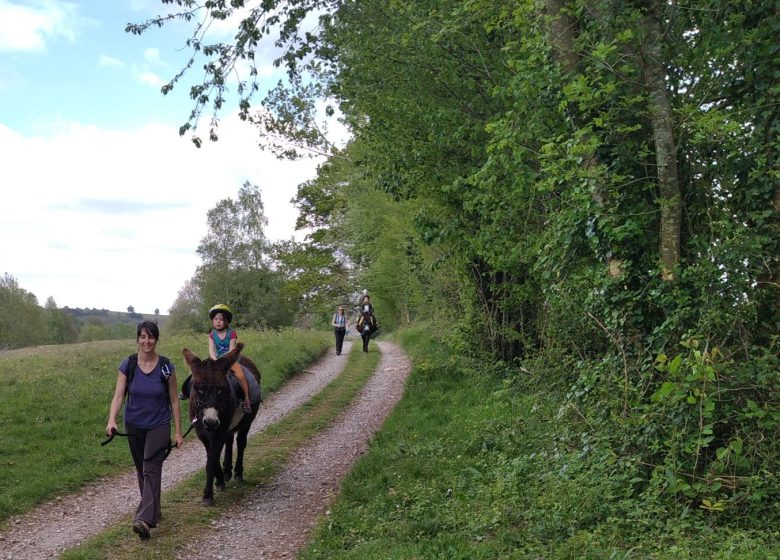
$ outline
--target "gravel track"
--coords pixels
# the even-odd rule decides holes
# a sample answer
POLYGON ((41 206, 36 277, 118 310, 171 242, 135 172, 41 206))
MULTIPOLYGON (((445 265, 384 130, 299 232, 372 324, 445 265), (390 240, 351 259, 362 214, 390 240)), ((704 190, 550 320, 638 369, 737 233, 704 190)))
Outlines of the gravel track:
POLYGON ((404 384, 411 368, 411 362, 399 346, 386 342, 378 342, 382 355, 377 369, 356 398, 329 427, 315 436, 294 454, 282 471, 266 485, 257 488, 241 505, 228 509, 223 516, 213 521, 209 533, 199 540, 190 543, 175 558, 183 560, 197 560, 292 559, 307 542, 318 519, 328 514, 328 506, 339 491, 342 481, 358 459, 366 452, 371 436, 378 431, 403 394, 404 384))
MULTIPOLYGON (((401 396, 404 382, 411 366, 403 351, 394 344, 379 342, 382 357, 377 370, 357 399, 335 423, 297 453, 286 468, 265 488, 260 488, 239 510, 227 512, 224 520, 218 520, 213 524, 214 534, 197 552, 187 551, 180 558, 238 558, 289 558, 304 542, 307 534, 360 454, 365 451, 369 439, 401 396), (251 523, 252 530, 244 533, 256 535, 258 540, 242 551, 231 550, 229 524, 232 528, 238 523, 251 523), (213 549, 221 553, 204 552, 213 549)), ((36 560, 59 557, 62 552, 77 545, 113 524, 121 517, 134 511, 139 500, 135 470, 119 476, 101 480, 87 486, 77 493, 60 496, 9 522, 0 533, 0 557, 4 560, 36 560)), ((343 369, 353 341, 345 339, 342 357, 332 352, 267 397, 250 431, 250 436, 277 422, 319 392, 343 369)), ((165 463, 162 482, 164 491, 204 467, 204 455, 201 443, 190 435, 181 449, 175 449, 165 463)))

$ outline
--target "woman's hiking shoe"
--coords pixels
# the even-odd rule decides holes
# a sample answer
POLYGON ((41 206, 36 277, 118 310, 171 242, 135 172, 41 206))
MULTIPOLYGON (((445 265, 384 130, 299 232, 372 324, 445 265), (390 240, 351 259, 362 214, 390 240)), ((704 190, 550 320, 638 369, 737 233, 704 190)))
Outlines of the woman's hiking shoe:
POLYGON ((245 413, 251 413, 252 409, 251 405, 251 401, 247 398, 243 400, 242 406, 244 414, 245 413))
POLYGON ((147 540, 151 538, 150 529, 148 524, 142 520, 136 520, 133 524, 133 531, 138 535, 141 540, 147 540))

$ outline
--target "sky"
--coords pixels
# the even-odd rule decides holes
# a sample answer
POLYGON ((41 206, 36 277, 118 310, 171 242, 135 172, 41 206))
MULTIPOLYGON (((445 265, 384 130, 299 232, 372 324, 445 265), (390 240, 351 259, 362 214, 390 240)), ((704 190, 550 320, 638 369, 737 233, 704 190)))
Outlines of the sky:
MULTIPOLYGON (((193 24, 175 23, 139 36, 124 32, 127 23, 138 23, 168 10, 159 0, 0 0, 0 237, 0 274, 10 274, 43 305, 52 296, 59 307, 106 309, 166 314, 186 281, 192 277, 200 261, 195 249, 207 232, 206 213, 224 198, 235 198, 245 180, 260 187, 268 221, 266 235, 271 241, 302 237, 293 231, 297 211, 290 202, 299 184, 315 176, 318 160, 281 161, 259 148, 256 130, 236 117, 232 106, 221 117, 218 142, 205 141, 200 150, 177 132, 193 109, 186 93, 203 71, 189 75, 166 96, 159 90, 180 70, 190 54, 184 46, 193 24)), ((262 87, 272 87, 284 75, 272 66, 273 49, 263 47, 262 87)), ((232 22, 211 26, 209 41, 231 41, 232 22)))

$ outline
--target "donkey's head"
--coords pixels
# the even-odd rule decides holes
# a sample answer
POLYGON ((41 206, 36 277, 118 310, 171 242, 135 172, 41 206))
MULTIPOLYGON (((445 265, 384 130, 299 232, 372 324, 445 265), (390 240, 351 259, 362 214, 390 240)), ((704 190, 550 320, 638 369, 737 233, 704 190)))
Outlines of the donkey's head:
POLYGON ((215 360, 210 359, 202 360, 185 347, 182 352, 184 358, 192 373, 192 379, 190 399, 190 417, 199 421, 204 428, 211 430, 216 429, 223 424, 228 426, 236 405, 236 398, 232 395, 228 380, 228 373, 232 365, 238 360, 243 344, 239 342, 234 350, 215 360))

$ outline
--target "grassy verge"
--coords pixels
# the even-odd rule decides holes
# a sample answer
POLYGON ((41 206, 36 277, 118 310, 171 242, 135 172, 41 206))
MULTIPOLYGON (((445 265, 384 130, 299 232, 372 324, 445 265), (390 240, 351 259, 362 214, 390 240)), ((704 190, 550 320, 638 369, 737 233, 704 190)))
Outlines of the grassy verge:
POLYGON ((202 505, 200 499, 205 479, 204 471, 163 494, 162 508, 165 517, 159 528, 154 530, 152 541, 142 542, 130 530, 131 516, 127 516, 111 528, 62 556, 66 560, 91 560, 109 558, 116 560, 171 558, 177 553, 186 554, 187 544, 209 532, 211 521, 224 514, 226 509, 241 503, 252 488, 268 479, 281 469, 292 453, 308 439, 328 425, 349 404, 377 366, 380 356, 375 346, 368 354, 360 351, 359 345, 355 344, 343 372, 321 392, 284 419, 250 439, 245 456, 245 482, 240 485, 230 483, 227 490, 216 495, 216 506, 209 508, 202 505))
MULTIPOLYGON (((133 339, 31 348, 5 353, 0 357, 0 493, 0 522, 64 493, 75 491, 87 482, 124 471, 131 467, 126 444, 100 447, 119 364, 122 358, 136 350, 133 339)), ((332 334, 323 332, 302 332, 290 330, 278 332, 241 332, 241 340, 246 343, 245 353, 258 365, 263 375, 263 390, 274 391, 289 377, 304 368, 332 345, 332 334)), ((179 383, 188 371, 181 356, 181 348, 189 347, 202 356, 207 354, 206 337, 194 336, 161 337, 159 352, 170 357, 175 365, 179 383)), ((182 408, 186 419, 186 402, 182 408)))
POLYGON ((780 558, 777 526, 768 527, 763 533, 717 528, 707 522, 706 513, 691 512, 678 518, 633 502, 623 480, 614 478, 608 457, 598 457, 598 437, 578 416, 565 411, 565 390, 552 386, 542 370, 529 375, 518 371, 489 372, 472 370, 421 328, 398 335, 399 340, 413 357, 414 367, 403 399, 343 485, 332 514, 318 528, 312 543, 299 559, 380 560, 581 559, 762 560, 780 558), (580 439, 579 445, 568 445, 573 433, 580 439))

